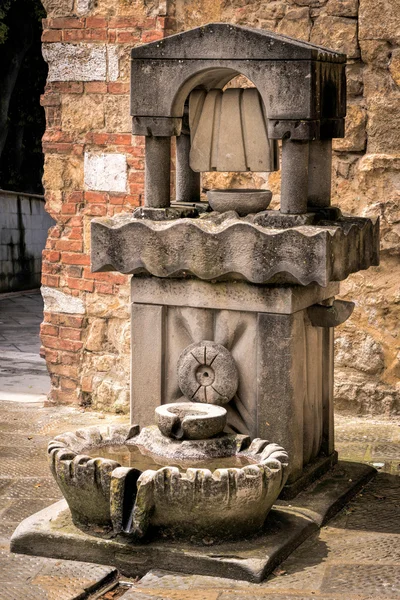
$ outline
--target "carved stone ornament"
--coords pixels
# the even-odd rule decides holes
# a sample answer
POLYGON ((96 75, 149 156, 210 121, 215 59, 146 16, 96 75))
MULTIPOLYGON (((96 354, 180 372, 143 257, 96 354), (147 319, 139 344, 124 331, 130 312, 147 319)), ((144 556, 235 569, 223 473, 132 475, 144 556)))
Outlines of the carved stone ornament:
POLYGON ((239 383, 237 367, 231 353, 223 346, 212 341, 203 341, 188 346, 181 354, 178 361, 178 384, 185 397, 194 402, 201 402, 219 405, 227 404, 235 395, 239 383))

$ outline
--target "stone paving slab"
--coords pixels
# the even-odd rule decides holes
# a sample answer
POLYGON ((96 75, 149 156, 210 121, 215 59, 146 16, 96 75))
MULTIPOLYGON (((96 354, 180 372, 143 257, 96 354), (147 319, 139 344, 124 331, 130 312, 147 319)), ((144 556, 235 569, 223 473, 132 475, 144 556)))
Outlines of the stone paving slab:
MULTIPOLYGON (((337 422, 337 446, 342 459, 342 447, 347 458, 373 462, 372 449, 379 446, 379 452, 388 452, 388 456, 382 456, 382 466, 376 478, 325 527, 306 541, 265 581, 259 584, 201 576, 186 576, 171 572, 152 571, 139 581, 131 580, 132 589, 121 589, 123 600, 160 600, 283 600, 287 599, 350 600, 400 600, 397 583, 400 578, 400 514, 400 479, 393 474, 399 473, 400 455, 400 428, 397 422, 364 418, 347 418, 339 416, 337 422), (333 577, 337 566, 350 567, 356 565, 367 567, 357 570, 359 591, 349 587, 349 571, 340 571, 338 577, 333 577), (369 589, 368 568, 372 565, 384 567, 382 583, 369 589), (381 591, 387 584, 390 594, 381 591), (364 587, 361 580, 365 572, 364 587)), ((19 497, 12 491, 17 481, 50 478, 44 460, 48 440, 55 435, 71 429, 109 422, 123 422, 127 417, 101 415, 68 407, 44 407, 42 403, 28 405, 12 402, 0 402, 0 421, 5 424, 7 431, 0 426, 0 467, 3 458, 19 458, 27 467, 26 472, 15 477, 0 477, 0 550, 7 552, 11 534, 22 519, 53 502, 46 496, 48 487, 30 488, 19 497), (36 455, 45 470, 34 478, 29 471, 29 464, 36 455)), ((35 595, 29 580, 28 584, 14 581, 0 584, 0 600, 48 600, 64 600, 62 583, 53 588, 53 596, 35 595)))

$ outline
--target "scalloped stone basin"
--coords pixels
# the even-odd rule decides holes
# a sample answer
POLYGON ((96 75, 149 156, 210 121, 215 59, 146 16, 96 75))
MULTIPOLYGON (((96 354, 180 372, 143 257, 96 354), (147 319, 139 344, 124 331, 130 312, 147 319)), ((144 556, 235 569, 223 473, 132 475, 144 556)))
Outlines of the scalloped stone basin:
POLYGON ((315 225, 300 225, 287 228, 266 227, 256 221, 261 214, 240 218, 233 210, 223 213, 212 212, 197 218, 187 218, 160 221, 137 218, 131 215, 120 215, 110 218, 93 219, 91 223, 91 247, 92 271, 97 272, 114 270, 124 274, 147 275, 178 278, 190 275, 203 280, 244 280, 255 284, 284 283, 307 285, 315 282, 324 287, 331 281, 342 281, 351 273, 379 264, 379 222, 366 218, 343 216, 332 221, 324 220, 315 225))
POLYGON ((106 428, 93 427, 58 436, 49 444, 48 450, 52 472, 70 508, 74 522, 78 527, 95 528, 97 535, 99 525, 106 532, 129 535, 134 542, 157 530, 166 535, 188 537, 194 541, 209 536, 224 540, 258 533, 286 481, 288 474, 288 455, 280 446, 256 438, 251 444, 247 435, 221 434, 209 440, 188 440, 181 442, 167 438, 155 427, 144 428, 140 433, 138 425, 106 428), (109 458, 126 454, 126 448, 136 449, 128 466, 122 466, 120 461, 109 458), (184 445, 192 447, 191 467, 188 463, 187 452, 184 445), (168 455, 161 458, 154 450, 168 455))

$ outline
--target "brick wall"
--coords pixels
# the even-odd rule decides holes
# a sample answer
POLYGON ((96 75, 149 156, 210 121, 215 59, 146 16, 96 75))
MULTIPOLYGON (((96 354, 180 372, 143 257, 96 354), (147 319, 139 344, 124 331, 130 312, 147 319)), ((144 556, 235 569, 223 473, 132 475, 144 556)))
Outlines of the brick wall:
MULTIPOLYGON (((43 0, 49 18, 44 22, 43 53, 49 65, 48 83, 42 102, 46 110, 47 128, 44 138, 46 207, 58 224, 51 230, 44 255, 43 281, 46 310, 41 336, 52 381, 51 401, 90 403, 96 408, 126 411, 128 404, 129 352, 128 277, 116 274, 91 274, 89 267, 89 225, 92 218, 130 210, 141 203, 143 180, 143 140, 132 137, 129 110, 129 51, 132 46, 155 40, 171 33, 213 21, 221 21, 270 29, 348 53, 348 115, 345 139, 335 141, 333 201, 345 211, 382 218, 382 266, 354 275, 342 287, 344 299, 356 299, 357 307, 351 320, 337 332, 337 364, 336 391, 337 406, 350 412, 392 414, 400 410, 398 321, 400 316, 399 262, 400 214, 400 18, 396 0, 177 0, 168 4, 149 0, 43 0)), ((273 172, 267 181, 277 203, 280 187, 279 174, 273 172)), ((242 175, 224 174, 219 176, 224 185, 245 183, 242 175)), ((268 178, 256 173, 251 182, 262 186, 268 178)))

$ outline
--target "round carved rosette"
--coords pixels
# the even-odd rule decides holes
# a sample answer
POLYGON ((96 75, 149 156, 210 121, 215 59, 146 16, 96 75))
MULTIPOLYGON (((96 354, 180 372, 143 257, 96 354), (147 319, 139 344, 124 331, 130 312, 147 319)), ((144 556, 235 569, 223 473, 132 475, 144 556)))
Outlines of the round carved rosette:
POLYGON ((234 396, 237 390, 239 379, 236 364, 231 354, 224 346, 212 341, 203 341, 189 345, 183 352, 178 359, 178 381, 180 389, 186 398, 192 401, 220 405, 227 404, 234 396))

